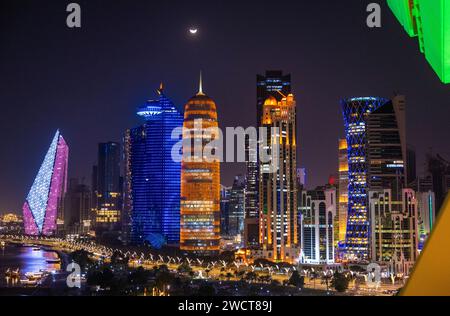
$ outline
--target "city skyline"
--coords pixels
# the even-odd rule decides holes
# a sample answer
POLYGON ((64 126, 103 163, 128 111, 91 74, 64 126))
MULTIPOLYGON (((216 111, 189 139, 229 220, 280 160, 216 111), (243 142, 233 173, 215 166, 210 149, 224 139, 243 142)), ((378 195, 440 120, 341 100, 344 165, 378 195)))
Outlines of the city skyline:
MULTIPOLYGON (((186 296, 182 311, 193 296, 222 296, 257 307, 258 301, 241 301, 245 297, 258 297, 272 304, 271 296, 404 296, 435 245, 447 240, 437 236, 448 223, 450 200, 450 123, 450 62, 446 40, 450 32, 448 0, 435 0, 436 7, 423 0, 384 0, 382 4, 358 0, 348 0, 349 6, 333 0, 308 1, 280 0, 275 11, 273 3, 260 0, 175 1, 149 5, 149 0, 119 1, 103 6, 100 0, 80 0, 75 3, 38 6, 31 0, 24 0, 19 7, 15 1, 0 3, 0 21, 6 21, 7 31, 0 31, 1 50, 0 131, 4 136, 0 160, 0 296, 186 296)), ((442 257, 447 255, 445 245, 440 245, 442 257)), ((445 268, 435 266, 448 279, 445 268)), ((443 260, 436 256, 433 265, 443 260)))
MULTIPOLYGON (((219 21, 224 21, 236 6, 234 2, 224 6, 222 12, 205 3, 198 2, 189 7, 181 3, 175 3, 176 8, 183 8, 184 13, 177 22, 169 26, 161 17, 155 16, 155 21, 146 28, 143 19, 129 20, 109 31, 101 27, 108 19, 95 3, 84 6, 91 14, 86 14, 84 27, 77 33, 70 33, 62 27, 58 28, 58 8, 36 8, 36 16, 0 35, 8 44, 0 56, 9 82, 0 97, 1 103, 8 104, 2 117, 1 130, 7 132, 17 126, 27 126, 36 132, 30 134, 19 128, 5 143, 5 149, 16 149, 19 156, 28 157, 27 163, 18 164, 10 155, 2 155, 0 163, 5 167, 0 185, 2 196, 0 211, 20 213, 21 203, 43 155, 43 146, 55 128, 61 128, 71 146, 70 177, 85 178, 88 184, 98 142, 120 141, 125 128, 139 124, 134 117, 134 110, 144 98, 151 96, 155 86, 162 80, 170 89, 175 104, 179 109, 187 100, 199 69, 203 70, 210 94, 219 104, 220 127, 256 125, 254 107, 256 101, 254 87, 256 74, 272 69, 280 69, 292 75, 292 89, 298 99, 298 131, 302 141, 298 148, 299 166, 307 168, 307 186, 311 188, 324 183, 336 170, 335 148, 339 138, 344 136, 338 100, 346 96, 375 95, 391 98, 395 89, 407 97, 408 143, 415 145, 418 156, 418 172, 421 172, 425 153, 429 147, 448 158, 450 154, 445 138, 432 136, 449 134, 448 127, 444 124, 448 109, 445 100, 450 100, 448 89, 439 82, 419 51, 415 42, 410 40, 387 7, 383 6, 383 27, 377 31, 365 27, 365 2, 344 8, 328 0, 316 5, 286 3, 286 10, 293 16, 284 36, 298 39, 290 52, 281 52, 275 48, 262 51, 264 30, 270 34, 275 31, 253 17, 248 30, 241 28, 249 12, 256 16, 268 7, 263 3, 259 8, 251 1, 242 6, 242 13, 237 14, 235 24, 225 28, 211 18, 197 12, 200 7, 210 12, 219 21), (42 47, 34 59, 28 60, 22 51, 22 42, 32 44, 37 40, 52 44, 52 38, 60 39, 61 45, 54 53, 42 47), (117 27, 132 28, 144 27, 145 31, 136 32, 136 39, 128 39, 121 47, 114 50, 99 63, 95 63, 103 52, 122 36, 117 27), (19 69, 31 74, 49 65, 45 55, 57 66, 38 81, 18 76, 15 72, 19 69), (346 38, 358 38, 361 44, 351 50, 336 45, 338 41, 330 36, 342 34, 346 38), (156 44, 144 39, 150 35, 162 39, 161 49, 170 52, 160 63, 161 54, 154 50, 156 44), (197 38, 187 36, 185 27, 188 23, 198 25, 197 38), (87 31, 96 29, 109 40, 96 41, 96 37, 87 31), (225 44, 217 44, 215 39, 219 34, 226 39, 224 53, 217 50, 225 44), (114 72, 109 70, 121 53, 125 57, 114 72), (137 52, 134 47, 149 48, 152 53, 148 56, 137 52), (32 32, 32 24, 43 18, 47 21, 32 32), (34 114, 30 116, 19 115, 17 106, 34 114), (338 22, 343 24, 340 32, 329 27, 338 22), (232 113, 245 108, 238 121, 232 113), (323 14, 321 21, 313 21, 311 16, 323 14), (411 77, 410 72, 427 79, 422 81, 411 77), (315 48, 324 44, 323 52, 318 54, 315 48), (175 46, 180 46, 184 53, 180 57, 175 46), (325 146, 314 146, 317 137, 325 146), (108 123, 97 119, 104 115, 108 118, 108 123), (327 49, 333 52, 333 63, 330 55, 324 53, 327 49), (361 60, 355 57, 363 53, 366 58, 361 60), (319 73, 317 69, 325 69, 326 76, 319 73), (123 84, 122 75, 128 79, 128 83, 123 84), (213 52, 218 52, 214 59, 209 54, 213 52), (357 75, 359 80, 354 80, 350 74, 357 75), (77 58, 76 54, 81 54, 84 60, 77 58), (91 44, 86 47, 80 44, 85 42, 91 44), (17 91, 14 86, 26 88, 17 91), (90 62, 96 67, 87 67, 90 62), (99 85, 94 91, 94 82, 99 85), (383 46, 392 47, 388 51, 383 46)), ((222 167, 222 183, 230 186, 236 174, 245 173, 245 165, 225 163, 222 167)), ((109 13, 114 17, 122 8, 127 15, 142 14, 112 3, 109 13)), ((13 4, 3 4, 18 17, 25 18, 24 12, 13 4)), ((174 8, 163 5, 156 9, 162 14, 170 14, 174 8)), ((147 4, 137 2, 137 6, 142 7, 145 14, 147 4)), ((275 18, 282 26, 289 22, 275 18)))

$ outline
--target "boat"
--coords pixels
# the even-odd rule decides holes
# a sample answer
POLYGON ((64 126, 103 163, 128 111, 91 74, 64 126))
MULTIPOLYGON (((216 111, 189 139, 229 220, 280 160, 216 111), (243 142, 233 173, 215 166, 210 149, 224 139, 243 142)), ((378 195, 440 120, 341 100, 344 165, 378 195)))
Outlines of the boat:
POLYGON ((31 280, 29 279, 20 279, 20 283, 26 286, 36 286, 38 282, 38 280, 36 279, 31 280))
POLYGON ((35 251, 39 251, 42 249, 38 247, 33 247, 32 250, 35 251))
POLYGON ((25 277, 29 280, 37 280, 41 279, 44 275, 44 273, 42 272, 27 272, 26 274, 25 272, 25 277))
POLYGON ((54 258, 56 259, 47 259, 46 262, 50 264, 57 264, 61 263, 61 260, 58 258, 54 258))
POLYGON ((19 268, 17 268, 14 270, 13 270, 9 268, 8 268, 5 274, 7 275, 5 276, 14 277, 18 277, 20 275, 20 271, 19 268))

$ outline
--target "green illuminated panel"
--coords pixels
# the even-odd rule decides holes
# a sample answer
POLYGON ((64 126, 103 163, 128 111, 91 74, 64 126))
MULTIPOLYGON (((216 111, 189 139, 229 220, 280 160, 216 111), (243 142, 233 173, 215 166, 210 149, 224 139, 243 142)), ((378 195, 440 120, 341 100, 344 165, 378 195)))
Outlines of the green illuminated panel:
POLYGON ((413 8, 414 0, 387 0, 388 5, 394 14, 401 24, 405 29, 409 36, 413 37, 417 35, 417 30, 414 17, 413 16, 413 8))
POLYGON ((427 60, 439 77, 443 83, 450 83, 450 0, 387 0, 389 7, 410 36, 414 36, 418 35, 420 51, 424 53, 427 60))
POLYGON ((426 58, 440 78, 445 83, 450 83, 450 0, 416 0, 419 5, 419 11, 421 22, 424 50, 426 58))

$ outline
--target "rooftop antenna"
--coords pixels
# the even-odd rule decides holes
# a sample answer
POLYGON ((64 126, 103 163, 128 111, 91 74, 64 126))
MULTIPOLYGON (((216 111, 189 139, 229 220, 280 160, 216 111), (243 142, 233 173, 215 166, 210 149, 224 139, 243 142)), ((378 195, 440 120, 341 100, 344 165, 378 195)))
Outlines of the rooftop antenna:
POLYGON ((197 95, 206 95, 203 93, 202 80, 202 73, 200 70, 199 85, 199 89, 197 95))

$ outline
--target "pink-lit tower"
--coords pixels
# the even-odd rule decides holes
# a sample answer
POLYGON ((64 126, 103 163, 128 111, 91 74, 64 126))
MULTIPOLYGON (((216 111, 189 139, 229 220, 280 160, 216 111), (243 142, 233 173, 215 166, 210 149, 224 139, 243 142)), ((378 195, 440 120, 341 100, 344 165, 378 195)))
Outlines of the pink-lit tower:
POLYGON ((38 236, 39 235, 50 236, 55 235, 57 227, 58 208, 62 205, 63 198, 67 188, 67 170, 69 149, 64 139, 58 130, 55 135, 48 151, 29 192, 23 207, 25 234, 38 236))

